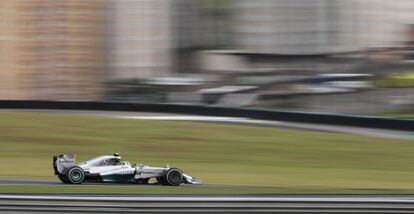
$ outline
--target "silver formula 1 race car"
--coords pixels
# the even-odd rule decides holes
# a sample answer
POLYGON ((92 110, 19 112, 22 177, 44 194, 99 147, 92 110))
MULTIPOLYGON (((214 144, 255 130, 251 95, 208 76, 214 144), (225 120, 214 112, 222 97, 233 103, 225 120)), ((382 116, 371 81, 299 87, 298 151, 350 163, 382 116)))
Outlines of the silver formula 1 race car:
POLYGON ((100 156, 76 165, 75 162, 75 155, 71 154, 67 154, 57 155, 53 157, 53 164, 54 172, 63 183, 70 184, 80 184, 83 182, 100 182, 123 183, 128 183, 147 184, 151 178, 155 178, 157 184, 173 186, 177 186, 183 183, 188 184, 202 184, 201 180, 192 177, 183 173, 179 168, 161 167, 155 167, 145 166, 141 164, 131 165, 128 161, 122 161, 120 155, 116 153, 113 155, 100 156))

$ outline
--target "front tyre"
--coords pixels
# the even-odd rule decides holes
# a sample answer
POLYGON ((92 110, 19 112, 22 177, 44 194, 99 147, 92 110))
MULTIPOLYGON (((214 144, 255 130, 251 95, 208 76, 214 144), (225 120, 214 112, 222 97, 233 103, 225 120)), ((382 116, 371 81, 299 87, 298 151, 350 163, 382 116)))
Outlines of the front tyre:
POLYGON ((180 169, 174 168, 170 168, 166 173, 164 178, 166 183, 171 186, 176 186, 180 185, 183 181, 184 177, 183 178, 183 174, 180 169))
POLYGON ((85 173, 84 173, 83 169, 77 166, 71 166, 67 171, 66 176, 66 180, 71 184, 79 184, 83 182, 85 177, 85 173))

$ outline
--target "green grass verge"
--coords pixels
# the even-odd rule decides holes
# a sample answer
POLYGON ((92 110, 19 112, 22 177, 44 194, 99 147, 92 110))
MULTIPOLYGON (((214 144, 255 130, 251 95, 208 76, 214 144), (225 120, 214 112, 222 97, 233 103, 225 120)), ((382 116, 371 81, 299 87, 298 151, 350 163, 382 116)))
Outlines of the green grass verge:
POLYGON ((271 193, 304 192, 322 193, 327 192, 414 192, 414 141, 384 139, 344 134, 315 132, 286 129, 185 122, 173 122, 119 119, 103 117, 68 115, 45 113, 0 112, 0 177, 54 179, 52 167, 52 155, 60 153, 76 153, 78 162, 99 155, 120 152, 123 158, 132 162, 141 162, 148 165, 164 165, 168 163, 179 168, 191 175, 201 178, 208 184, 238 185, 242 187, 180 187, 176 188, 164 187, 142 187, 128 186, 124 187, 88 186, 0 186, 0 192, 68 192, 165 193, 271 193))
POLYGON ((382 116, 386 116, 398 118, 405 119, 412 119, 413 121, 414 117, 414 112, 412 111, 408 111, 406 112, 396 112, 386 113, 382 114, 382 116))

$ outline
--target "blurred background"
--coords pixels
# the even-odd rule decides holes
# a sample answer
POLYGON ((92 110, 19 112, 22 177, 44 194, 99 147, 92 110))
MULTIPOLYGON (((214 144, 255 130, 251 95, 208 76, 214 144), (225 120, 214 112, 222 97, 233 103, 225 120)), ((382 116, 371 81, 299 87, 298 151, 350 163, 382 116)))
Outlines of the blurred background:
POLYGON ((378 115, 414 118, 414 0, 228 0, 6 0, 0 0, 0 100, 90 100, 130 102, 180 103, 237 107, 247 107, 378 115))

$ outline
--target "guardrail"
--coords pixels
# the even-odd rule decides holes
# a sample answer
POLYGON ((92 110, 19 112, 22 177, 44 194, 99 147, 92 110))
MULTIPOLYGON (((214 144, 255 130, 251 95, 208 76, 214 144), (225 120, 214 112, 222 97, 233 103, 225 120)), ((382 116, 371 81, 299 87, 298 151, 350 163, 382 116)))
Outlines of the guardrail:
POLYGON ((349 126, 371 128, 388 129, 408 131, 414 131, 414 120, 406 119, 398 119, 387 117, 365 116, 340 114, 326 113, 297 112, 293 111, 258 109, 218 107, 214 106, 188 105, 170 104, 134 103, 112 102, 93 102, 71 101, 20 101, 4 100, 0 102, 0 109, 42 109, 65 110, 88 110, 111 111, 155 112, 185 114, 210 116, 243 117, 265 120, 323 124, 349 126))
POLYGON ((33 212, 74 213, 134 213, 138 212, 153 213, 222 213, 230 212, 235 213, 349 213, 414 213, 414 201, 412 197, 390 196, 272 196, 257 197, 229 196, 162 196, 138 197, 89 196, 58 196, 50 195, 46 196, 32 195, 0 195, 0 212, 16 212, 29 213, 33 212))

